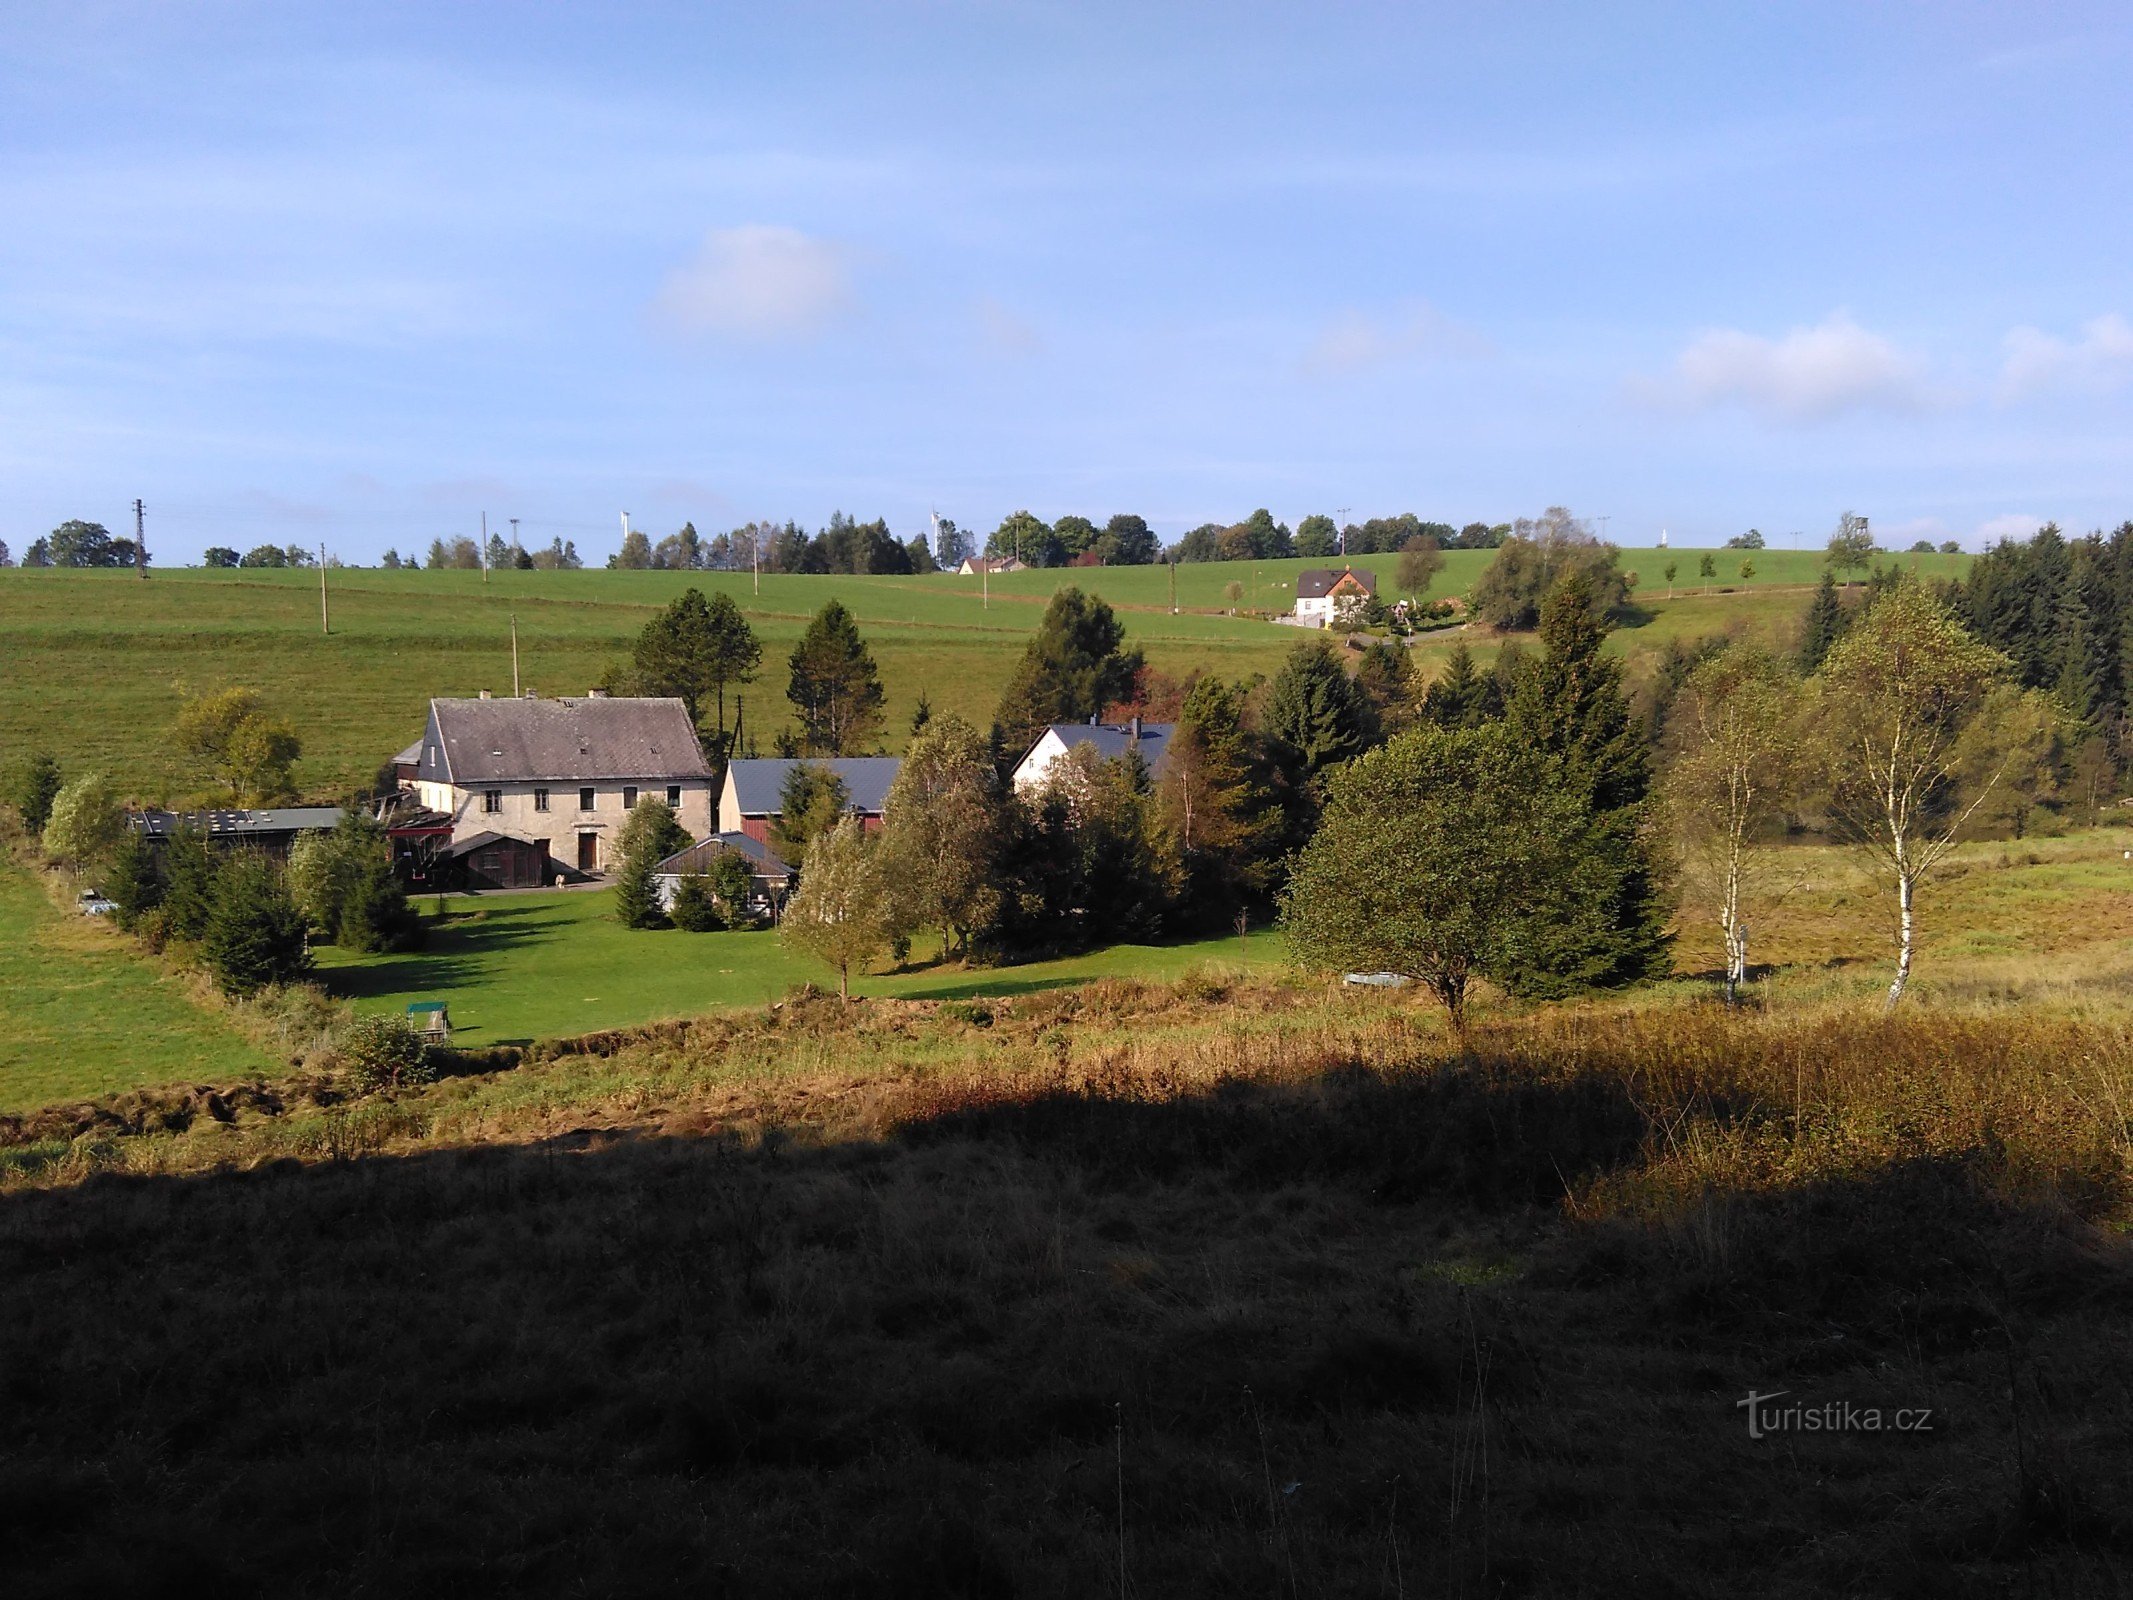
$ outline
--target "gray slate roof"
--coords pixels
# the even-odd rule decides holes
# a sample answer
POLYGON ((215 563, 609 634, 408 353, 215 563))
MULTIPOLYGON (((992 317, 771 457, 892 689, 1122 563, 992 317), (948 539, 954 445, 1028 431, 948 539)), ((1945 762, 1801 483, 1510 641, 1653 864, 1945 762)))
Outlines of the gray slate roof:
POLYGON ((423 780, 472 788, 486 782, 577 782, 607 779, 708 780, 711 774, 683 702, 677 698, 433 699, 417 775, 423 780))
POLYGON ((844 781, 851 809, 877 815, 884 809, 886 796, 901 766, 900 757, 831 758, 811 763, 781 759, 740 759, 729 763, 728 781, 734 791, 740 811, 744 816, 770 816, 781 812, 783 786, 792 767, 809 764, 828 768, 844 781))
POLYGON ((1079 723, 1051 724, 1048 731, 1059 737, 1070 751, 1080 745, 1093 745, 1103 760, 1119 759, 1135 747, 1151 776, 1159 776, 1175 725, 1147 723, 1141 725, 1137 747, 1130 727, 1079 723))
POLYGON ((1366 568, 1345 568, 1341 569, 1307 569, 1299 572, 1295 592, 1298 599, 1323 599, 1342 577, 1351 573, 1367 592, 1375 595, 1376 581, 1374 571, 1366 568))

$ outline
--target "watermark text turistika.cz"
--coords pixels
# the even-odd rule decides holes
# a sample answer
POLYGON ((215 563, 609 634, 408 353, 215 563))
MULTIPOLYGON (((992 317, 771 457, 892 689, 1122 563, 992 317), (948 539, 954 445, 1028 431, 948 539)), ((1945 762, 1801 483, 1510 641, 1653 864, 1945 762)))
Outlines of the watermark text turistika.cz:
POLYGON ((1797 1400, 1788 1405, 1778 1403, 1790 1395, 1790 1390, 1764 1394, 1752 1390, 1735 1407, 1746 1412, 1749 1438, 1758 1440, 1777 1434, 1857 1432, 1932 1433, 1934 1410, 1925 1406, 1893 1409, 1858 1405, 1849 1401, 1833 1400, 1811 1405, 1797 1400))

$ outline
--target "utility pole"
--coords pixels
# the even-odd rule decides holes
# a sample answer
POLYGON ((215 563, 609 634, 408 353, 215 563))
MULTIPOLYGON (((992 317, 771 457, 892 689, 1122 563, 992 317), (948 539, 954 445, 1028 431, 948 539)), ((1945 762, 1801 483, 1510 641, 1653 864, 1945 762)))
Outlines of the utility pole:
POLYGON ((146 581, 148 576, 144 526, 144 503, 138 496, 132 504, 136 520, 135 563, 138 575, 142 581, 146 581))
POLYGON ((481 514, 481 566, 485 586, 489 581, 489 567, 488 533, 485 509, 481 514))
POLYGON ((510 617, 510 631, 512 655, 513 685, 513 698, 518 699, 521 695, 519 652, 514 612, 510 617))
POLYGON ((750 534, 750 539, 754 578, 754 593, 758 598, 760 594, 762 524, 760 520, 750 534))
POLYGON ((330 619, 327 580, 327 567, 326 548, 322 542, 319 549, 320 589, 322 635, 330 636, 330 619))
POLYGON ((1344 562, 1346 557, 1345 543, 1347 520, 1351 508, 1337 508, 1336 516, 1339 520, 1338 536, 1339 540, 1339 553, 1344 562))
POLYGON ((1178 608, 1176 592, 1176 575, 1177 563, 1174 558, 1168 564, 1168 578, 1170 609, 1173 615, 1178 614, 1178 608))
POLYGON ((513 529, 512 547, 515 556, 523 550, 520 544, 519 525, 520 519, 514 515, 508 519, 513 529))

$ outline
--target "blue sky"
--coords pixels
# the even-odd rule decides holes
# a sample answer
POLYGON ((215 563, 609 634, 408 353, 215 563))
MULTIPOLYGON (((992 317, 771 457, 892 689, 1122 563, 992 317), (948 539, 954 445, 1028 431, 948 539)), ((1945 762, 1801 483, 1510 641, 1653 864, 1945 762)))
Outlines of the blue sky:
POLYGON ((2123 111, 2133 19, 2122 5, 1280 7, 995 5, 139 7, 11 4, 0 55, 0 536, 16 549, 70 515, 124 529, 139 494, 160 557, 193 561, 208 543, 322 542, 354 561, 517 516, 526 540, 612 550, 622 509, 651 534, 846 511, 918 532, 930 507, 982 530, 1012 511, 1145 514, 1166 536, 1267 505, 1289 523, 1314 510, 1496 521, 1566 503, 1625 544, 1716 542, 1749 526, 1817 544, 1846 507, 1870 514, 1884 540, 2115 524, 2133 514, 2133 175, 2123 111))

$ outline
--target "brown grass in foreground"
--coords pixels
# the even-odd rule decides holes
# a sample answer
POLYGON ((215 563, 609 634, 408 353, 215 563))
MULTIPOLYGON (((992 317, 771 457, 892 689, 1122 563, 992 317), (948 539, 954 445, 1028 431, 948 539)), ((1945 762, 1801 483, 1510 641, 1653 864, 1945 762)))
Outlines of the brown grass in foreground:
POLYGON ((1428 1016, 1395 1004, 1203 981, 1180 991, 1116 984, 990 1006, 818 1006, 660 1030, 383 1103, 214 1109, 18 1145, 0 1210, 0 1372, 11 1418, 0 1522, 15 1593, 198 1587, 223 1591, 833 1594, 1726 1594, 2111 1592, 2133 1559, 2133 1400, 2121 1379, 2133 1061, 2123 1020, 2016 1009, 1728 1013, 1702 1005, 1593 1006, 1481 1022, 1458 1055, 1428 1016), (1749 1391, 1935 1413, 1930 1433, 1749 1436, 1737 1402, 1749 1391))

